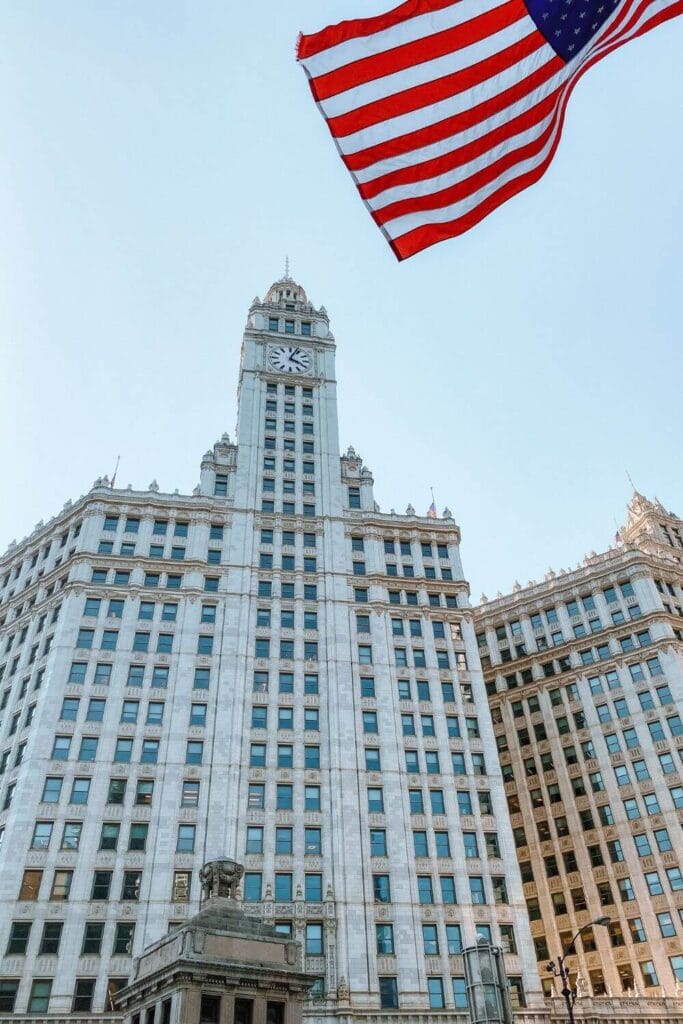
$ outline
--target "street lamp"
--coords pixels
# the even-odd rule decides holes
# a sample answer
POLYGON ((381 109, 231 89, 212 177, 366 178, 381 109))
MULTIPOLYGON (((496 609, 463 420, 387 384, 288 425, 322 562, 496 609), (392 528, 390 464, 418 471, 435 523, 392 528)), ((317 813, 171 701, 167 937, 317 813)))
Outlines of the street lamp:
POLYGON ((561 993, 566 1003, 569 1024, 575 1024, 573 1009, 576 997, 576 991, 571 989, 569 985, 569 977, 565 965, 566 958, 574 953, 576 940, 586 930, 596 925, 607 927, 610 923, 610 917, 602 916, 588 923, 577 931, 562 954, 556 961, 550 961, 545 968, 554 976, 559 977, 562 983, 561 993))

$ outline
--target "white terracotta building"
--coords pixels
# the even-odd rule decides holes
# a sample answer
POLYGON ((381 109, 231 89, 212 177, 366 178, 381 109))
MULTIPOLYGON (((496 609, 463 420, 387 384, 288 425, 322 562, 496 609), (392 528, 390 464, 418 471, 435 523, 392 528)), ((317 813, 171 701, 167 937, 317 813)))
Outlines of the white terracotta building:
POLYGON ((440 519, 380 513, 374 501, 372 475, 352 449, 340 454, 333 338, 324 308, 315 309, 300 286, 287 276, 251 304, 242 345, 236 441, 225 435, 202 459, 200 484, 191 495, 115 489, 105 479, 2 556, 0 575, 0 1022, 27 1014, 94 1020, 111 1011, 111 995, 131 974, 131 957, 198 910, 197 869, 210 858, 228 856, 244 863, 243 906, 303 941, 306 969, 318 979, 306 1013, 317 1020, 376 1018, 382 1010, 427 1021, 465 1012, 461 949, 482 935, 503 946, 515 1000, 532 1016, 541 1010, 541 990, 459 548, 460 532, 447 509, 440 519))

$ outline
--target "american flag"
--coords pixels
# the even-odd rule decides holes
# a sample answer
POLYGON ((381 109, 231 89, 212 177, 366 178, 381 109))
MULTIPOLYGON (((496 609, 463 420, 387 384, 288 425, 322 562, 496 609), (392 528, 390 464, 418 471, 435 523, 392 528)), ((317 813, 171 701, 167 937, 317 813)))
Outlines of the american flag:
POLYGON ((436 505, 434 500, 433 500, 427 511, 427 515, 429 518, 436 519, 437 517, 437 512, 436 505))
POLYGON ((568 99, 576 82, 587 69, 617 47, 683 11, 683 0, 408 0, 390 12, 376 16, 346 21, 298 39, 298 57, 308 76, 311 89, 360 194, 397 257, 402 260, 435 243, 465 232, 506 200, 538 180, 549 166, 558 144, 568 99))

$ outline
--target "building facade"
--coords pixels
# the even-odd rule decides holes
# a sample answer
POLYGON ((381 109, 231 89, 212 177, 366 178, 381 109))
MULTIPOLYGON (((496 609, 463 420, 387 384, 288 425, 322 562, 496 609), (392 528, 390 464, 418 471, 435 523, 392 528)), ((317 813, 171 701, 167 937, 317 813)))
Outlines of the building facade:
POLYGON ((580 996, 643 997, 630 1001, 647 1013, 653 997, 676 997, 683 986, 683 859, 680 852, 683 811, 683 521, 636 492, 629 507, 627 524, 608 553, 588 556, 580 566, 482 604, 476 611, 477 640, 487 687, 536 953, 546 995, 558 992, 545 965, 561 953, 577 930, 603 916, 610 922, 584 931, 569 962, 571 979, 580 996))
POLYGON ((114 994, 132 975, 132 957, 198 910, 197 870, 207 860, 230 856, 246 865, 240 897, 247 910, 303 944, 305 970, 316 979, 306 1013, 317 1020, 371 1018, 383 1011, 429 1019, 466 1011, 461 949, 482 935, 503 946, 514 998, 530 1020, 545 1013, 468 594, 459 554, 460 532, 447 509, 441 519, 381 513, 374 500, 372 475, 352 449, 340 454, 333 338, 325 308, 315 309, 300 286, 286 276, 251 304, 242 344, 236 442, 224 435, 202 459, 200 485, 189 495, 114 489, 106 479, 7 552, 0 567, 0 1022, 16 1014, 75 1016, 88 1022, 111 1012, 114 994))

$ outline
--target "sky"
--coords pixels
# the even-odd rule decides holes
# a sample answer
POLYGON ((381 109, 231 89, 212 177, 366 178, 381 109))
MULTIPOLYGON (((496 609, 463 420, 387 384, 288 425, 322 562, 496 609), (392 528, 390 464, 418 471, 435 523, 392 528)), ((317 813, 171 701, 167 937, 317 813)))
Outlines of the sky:
POLYGON ((315 305, 326 305, 336 339, 341 445, 355 447, 375 476, 375 495, 383 510, 427 512, 433 486, 438 509, 448 504, 461 528, 464 567, 475 599, 577 563, 586 553, 609 546, 631 495, 628 472, 639 490, 683 516, 680 444, 683 433, 681 314, 683 213, 680 169, 683 164, 683 18, 664 25, 600 62, 575 88, 557 155, 546 177, 468 233, 398 264, 354 191, 294 57, 297 33, 391 7, 362 0, 263 0, 247 6, 198 0, 4 2, 0 48, 0 551, 83 493, 122 456, 117 483, 188 493, 198 481, 201 456, 225 430, 234 435, 240 344, 249 303, 283 273, 285 259, 315 305))

